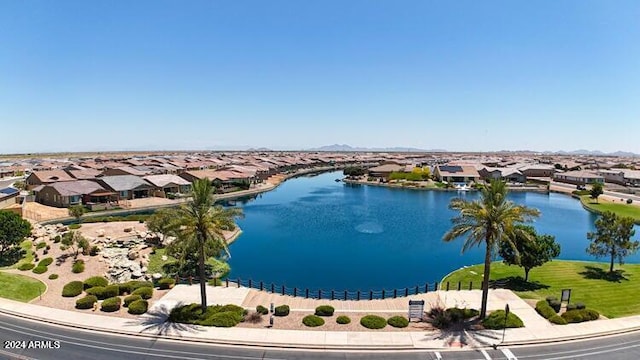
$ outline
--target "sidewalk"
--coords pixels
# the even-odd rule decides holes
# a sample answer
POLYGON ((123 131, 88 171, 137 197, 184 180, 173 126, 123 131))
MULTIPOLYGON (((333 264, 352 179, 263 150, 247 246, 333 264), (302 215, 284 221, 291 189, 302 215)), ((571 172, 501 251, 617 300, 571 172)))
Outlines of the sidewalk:
MULTIPOLYGON (((169 309, 179 302, 199 302, 199 287, 181 285, 176 287, 153 305, 147 314, 135 320, 101 315, 90 312, 84 313, 55 309, 0 298, 0 312, 72 327, 137 336, 165 337, 175 339, 225 344, 332 349, 443 349, 463 346, 470 349, 490 346, 501 341, 502 331, 484 330, 480 331, 448 332, 433 331, 407 332, 364 331, 360 332, 288 330, 245 328, 211 328, 165 322, 169 309)), ((553 342, 592 337, 598 337, 609 334, 640 330, 640 316, 596 321, 560 326, 551 324, 538 315, 532 308, 509 290, 492 290, 489 295, 489 310, 502 309, 508 303, 512 311, 524 321, 526 328, 506 330, 505 345, 514 345, 553 342)), ((481 291, 462 291, 434 292, 406 298, 366 301, 335 301, 336 311, 367 312, 375 313, 381 305, 389 305, 385 312, 406 312, 408 299, 424 299, 427 305, 439 300, 447 306, 479 307, 481 291)), ((314 307, 328 302, 262 293, 257 295, 255 290, 240 288, 208 287, 207 297, 211 304, 235 304, 253 308, 258 304, 269 305, 264 301, 271 301, 279 305, 284 303, 295 304, 292 310, 313 312, 314 307)))

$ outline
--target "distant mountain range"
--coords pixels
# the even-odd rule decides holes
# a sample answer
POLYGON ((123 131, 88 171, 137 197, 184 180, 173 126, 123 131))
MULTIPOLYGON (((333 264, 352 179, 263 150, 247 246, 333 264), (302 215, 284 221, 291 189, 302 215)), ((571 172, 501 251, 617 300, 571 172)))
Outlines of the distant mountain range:
MULTIPOLYGON (((377 148, 355 147, 345 144, 333 144, 314 148, 306 149, 306 151, 346 152, 430 152, 448 152, 448 150, 442 149, 424 149, 409 147, 391 147, 377 148)), ((562 150, 558 151, 544 151, 544 152, 528 150, 514 150, 516 151, 503 150, 498 152, 517 153, 533 153, 553 155, 569 155, 604 156, 637 157, 640 155, 632 152, 616 151, 617 152, 607 153, 596 150, 591 150, 579 149, 581 150, 567 151, 562 150)))

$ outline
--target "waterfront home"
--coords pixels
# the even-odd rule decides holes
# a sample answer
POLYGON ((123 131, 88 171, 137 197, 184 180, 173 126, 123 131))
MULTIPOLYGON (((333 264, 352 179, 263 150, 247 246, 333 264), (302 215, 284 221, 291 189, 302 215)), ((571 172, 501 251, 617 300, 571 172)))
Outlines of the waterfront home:
POLYGON ((58 182, 71 181, 76 180, 63 170, 47 170, 43 171, 34 171, 27 177, 25 181, 27 190, 31 190, 37 186, 50 184, 58 182))
POLYGON ((615 183, 620 185, 631 186, 640 186, 640 171, 638 170, 623 169, 617 168, 613 168, 609 170, 602 170, 598 171, 598 174, 603 176, 606 182, 615 183))
POLYGON ((97 179, 97 182, 107 189, 108 189, 117 193, 117 200, 129 200, 139 198, 145 198, 150 196, 150 192, 154 189, 154 186, 139 177, 132 175, 118 175, 116 176, 105 176, 97 179))
POLYGON ((388 163, 367 169, 369 177, 380 178, 387 180, 389 179, 391 173, 396 172, 402 172, 406 169, 406 165, 402 165, 395 163, 388 163))
POLYGON ((553 176, 555 181, 577 185, 582 185, 598 183, 604 184, 604 177, 600 175, 593 171, 579 170, 581 171, 570 171, 561 173, 557 173, 553 176))
POLYGON ((107 190, 95 181, 85 180, 77 180, 73 181, 67 181, 44 185, 34 188, 35 198, 36 202, 49 206, 60 207, 67 207, 79 204, 85 204, 106 203, 116 200, 116 193, 111 191, 107 190))
POLYGON ((516 183, 526 183, 526 177, 516 168, 511 167, 503 168, 499 168, 485 167, 477 171, 482 179, 486 180, 497 179, 509 182, 516 183))
POLYGON ((476 182, 480 179, 480 175, 474 166, 462 165, 436 165, 434 169, 434 175, 438 181, 442 182, 455 183, 463 183, 467 184, 471 182, 476 182))
POLYGON ((156 191, 154 191, 154 195, 160 197, 167 197, 168 194, 186 194, 190 192, 191 188, 191 183, 185 179, 179 176, 171 174, 164 174, 160 175, 149 175, 142 178, 151 184, 156 187, 156 191))
POLYGON ((529 164, 517 167, 520 172, 527 178, 536 177, 549 178, 553 177, 556 170, 554 165, 548 164, 529 164))

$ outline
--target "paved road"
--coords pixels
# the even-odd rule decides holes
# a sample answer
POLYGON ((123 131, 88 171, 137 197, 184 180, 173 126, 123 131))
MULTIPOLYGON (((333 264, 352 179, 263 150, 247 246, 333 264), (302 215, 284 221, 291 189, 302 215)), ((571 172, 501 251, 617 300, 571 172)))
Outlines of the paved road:
POLYGON ((584 341, 539 346, 460 351, 392 351, 352 352, 300 350, 289 350, 232 346, 222 346, 207 344, 101 334, 45 324, 0 314, 0 359, 37 359, 41 360, 78 359, 106 360, 111 359, 143 360, 178 359, 191 360, 202 359, 231 360, 272 360, 315 359, 342 360, 371 359, 425 360, 448 359, 472 360, 507 359, 546 360, 577 359, 594 360, 601 359, 632 360, 640 359, 640 333, 636 333, 584 341), (32 348, 37 345, 50 347, 43 349, 32 348), (18 348, 8 349, 9 344, 18 348), (33 347, 25 349, 21 347, 33 347))

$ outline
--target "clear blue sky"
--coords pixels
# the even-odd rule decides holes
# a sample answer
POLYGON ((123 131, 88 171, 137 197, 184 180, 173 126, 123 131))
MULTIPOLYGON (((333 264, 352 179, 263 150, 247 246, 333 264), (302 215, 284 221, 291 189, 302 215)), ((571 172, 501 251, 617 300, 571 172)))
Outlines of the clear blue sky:
POLYGON ((640 1, 605 0, 543 1, 374 1, 257 1, 34 1, 0 0, 0 153, 55 151, 268 147, 276 149, 302 149, 337 143, 368 147, 401 146, 458 151, 596 149, 607 151, 640 151, 640 1))

